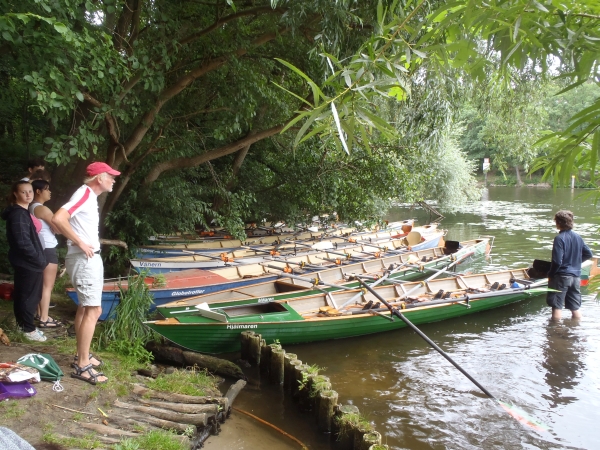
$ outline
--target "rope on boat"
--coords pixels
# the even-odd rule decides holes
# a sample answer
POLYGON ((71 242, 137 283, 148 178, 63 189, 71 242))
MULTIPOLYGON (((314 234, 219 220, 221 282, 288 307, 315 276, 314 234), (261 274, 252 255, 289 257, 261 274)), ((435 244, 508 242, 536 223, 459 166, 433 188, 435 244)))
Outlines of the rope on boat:
POLYGON ((274 429, 290 439, 294 441, 300 445, 303 450, 308 450, 308 447, 299 440, 293 436, 284 431, 272 424, 246 411, 237 408, 232 406, 232 409, 236 411, 246 415, 274 429))

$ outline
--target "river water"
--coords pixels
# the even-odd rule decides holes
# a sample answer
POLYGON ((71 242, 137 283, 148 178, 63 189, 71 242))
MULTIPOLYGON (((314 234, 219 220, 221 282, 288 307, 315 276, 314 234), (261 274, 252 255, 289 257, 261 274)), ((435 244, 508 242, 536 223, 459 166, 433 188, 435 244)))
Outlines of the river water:
MULTIPOLYGON (((322 373, 330 377, 341 403, 355 405, 383 436, 383 443, 394 449, 600 449, 600 304, 591 295, 584 299, 582 310, 584 318, 578 322, 571 320, 569 311, 559 323, 549 322, 550 311, 543 296, 486 312, 421 326, 422 330, 493 395, 515 405, 547 426, 549 431, 536 431, 517 422, 409 329, 356 338, 287 347, 286 351, 296 353, 303 362, 323 368, 322 373)), ((451 240, 467 240, 483 235, 495 235, 494 251, 489 259, 473 262, 467 269, 478 272, 524 267, 535 259, 549 260, 555 233, 553 215, 559 209, 571 209, 575 214, 575 228, 597 255, 600 243, 598 231, 600 211, 591 200, 581 197, 586 191, 493 187, 485 191, 482 200, 468 205, 460 212, 446 215, 441 224, 451 240)), ((325 450, 336 448, 328 437, 317 433, 310 415, 298 412, 295 404, 279 395, 279 389, 261 382, 256 372, 250 371, 250 383, 238 398, 235 406, 252 413, 290 433, 312 449, 325 450)), ((424 210, 397 207, 388 214, 391 221, 415 217, 421 225, 429 221, 424 210)), ((238 447, 248 449, 261 448, 258 434, 238 447)), ((298 448, 297 444, 281 439, 281 443, 270 448, 298 448)))

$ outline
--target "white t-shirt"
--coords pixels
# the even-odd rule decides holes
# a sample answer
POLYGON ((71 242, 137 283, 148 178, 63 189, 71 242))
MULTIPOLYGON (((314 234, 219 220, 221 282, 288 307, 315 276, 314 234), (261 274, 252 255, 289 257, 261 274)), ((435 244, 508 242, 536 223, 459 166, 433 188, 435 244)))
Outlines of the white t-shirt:
MULTIPOLYGON (((48 224, 42 219, 38 218, 42 226, 41 230, 39 234, 40 240, 43 245, 45 249, 55 248, 58 243, 54 233, 48 224)), ((43 204, 34 202, 29 205, 29 213, 35 216, 34 212, 35 208, 43 204)))
MULTIPOLYGON (((97 196, 87 185, 83 185, 75 192, 67 203, 61 207, 68 211, 71 217, 69 221, 73 230, 82 241, 93 246, 95 252, 100 250, 99 233, 99 214, 97 196)), ((72 240, 67 240, 68 250, 68 254, 83 253, 80 247, 73 245, 72 240)))

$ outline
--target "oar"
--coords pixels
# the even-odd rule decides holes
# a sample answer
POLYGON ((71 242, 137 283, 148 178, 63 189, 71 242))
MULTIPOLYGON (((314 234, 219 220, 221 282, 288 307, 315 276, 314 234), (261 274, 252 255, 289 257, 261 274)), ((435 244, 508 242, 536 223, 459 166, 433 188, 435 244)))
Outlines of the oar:
MULTIPOLYGON (((311 264, 307 264, 303 262, 297 262, 282 260, 284 261, 274 260, 272 261, 275 262, 280 262, 288 264, 297 265, 301 268, 307 267, 311 268, 320 269, 326 269, 327 267, 320 266, 311 264)), ((259 264, 269 268, 272 268, 278 270, 284 270, 284 268, 281 268, 277 266, 270 265, 266 263, 259 263, 259 264)))
MULTIPOLYGON (((464 259, 473 253, 467 253, 454 261, 424 280, 419 282, 416 286, 403 294, 397 299, 399 300, 407 297, 417 290, 428 282, 432 280, 438 276, 442 273, 446 272, 449 268, 457 264, 464 259)), ((343 308, 362 295, 359 293, 354 296, 349 300, 343 304, 341 308, 343 308)), ((370 285, 373 287, 382 282, 389 277, 391 273, 374 283, 370 285)), ((395 284, 403 284, 403 282, 399 280, 391 280, 389 281, 395 284)), ((362 275, 354 275, 362 284, 362 275)), ((410 261, 410 257, 406 264, 401 265, 401 267, 407 265, 410 261)), ((395 270, 396 272, 400 267, 395 270)))
POLYGON ((340 235, 340 239, 342 239, 348 242, 360 244, 366 246, 373 247, 383 251, 387 251, 390 250, 386 247, 381 247, 377 245, 375 245, 369 242, 352 238, 348 238, 342 237, 340 235))
MULTIPOLYGON (((278 255, 273 255, 273 250, 266 250, 258 248, 253 248, 249 246, 240 246, 240 248, 247 249, 258 253, 262 253, 267 254, 272 256, 276 256, 278 255)), ((277 253, 279 253, 278 250, 277 253)))
MULTIPOLYGON (((195 252, 187 250, 182 250, 182 253, 188 253, 196 256, 205 257, 210 259, 214 259, 223 261, 226 265, 229 262, 233 262, 233 257, 232 260, 230 261, 227 260, 230 258, 226 257, 227 261, 225 260, 220 256, 214 256, 206 254, 200 253, 195 252)), ((225 252, 220 252, 223 253, 225 252)))
POLYGON ((306 247, 315 250, 315 252, 324 252, 343 257, 348 259, 353 257, 351 256, 353 255, 346 253, 341 253, 333 251, 329 249, 324 249, 322 250, 318 249, 314 249, 311 245, 298 243, 297 242, 285 240, 284 242, 290 243, 296 245, 303 247, 306 247))
MULTIPOLYGON (((406 266, 414 262, 411 258, 417 256, 411 255, 406 262, 402 264, 391 270, 388 270, 382 277, 378 279, 370 285, 374 287, 388 279, 391 275, 399 271, 406 266)), ((363 295, 362 291, 356 294, 348 300, 343 304, 341 305, 340 310, 344 308, 355 301, 363 295)))
POLYGON ((337 288, 341 290, 355 290, 355 288, 350 288, 342 285, 338 285, 330 283, 325 282, 317 278, 311 278, 305 277, 289 274, 282 274, 281 277, 296 279, 310 283, 314 286, 321 285, 337 288))
POLYGON ((537 430, 547 430, 546 426, 537 420, 528 416, 524 413, 513 406, 506 403, 500 400, 495 397, 456 362, 426 335, 401 313, 384 299, 370 286, 363 281, 359 279, 360 283, 389 309, 390 313, 401 319, 404 323, 414 331, 432 347, 454 366, 474 384, 488 397, 496 401, 514 418, 518 421, 527 425, 537 430))
MULTIPOLYGON (((552 289, 544 288, 534 288, 530 289, 524 286, 524 288, 510 289, 499 291, 493 291, 482 293, 477 293, 460 297, 451 298, 419 302, 402 306, 402 309, 411 309, 421 307, 437 305, 451 304, 455 303, 465 307, 470 308, 469 302, 472 300, 482 299, 517 293, 522 293, 526 290, 531 293, 531 295, 546 293, 552 289)), ((350 311, 350 315, 355 315, 375 311, 379 312, 383 311, 387 311, 387 308, 378 308, 378 309, 350 311)))

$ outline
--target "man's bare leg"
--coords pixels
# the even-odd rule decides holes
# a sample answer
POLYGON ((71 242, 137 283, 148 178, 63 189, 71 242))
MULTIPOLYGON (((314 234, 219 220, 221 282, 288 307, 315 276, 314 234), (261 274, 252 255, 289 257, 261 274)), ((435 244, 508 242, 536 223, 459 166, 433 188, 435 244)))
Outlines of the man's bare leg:
POLYGON ((85 310, 85 307, 78 305, 74 323, 74 327, 76 335, 77 336, 85 310))
POLYGON ((580 319, 582 318, 582 314, 581 314, 580 310, 571 310, 572 314, 572 318, 575 319, 580 319))
MULTIPOLYGON (((78 366, 82 368, 90 364, 91 362, 89 358, 90 348, 94 333, 95 327, 102 310, 100 306, 91 306, 85 307, 79 306, 78 309, 75 322, 78 326, 76 324, 77 351, 78 357, 78 366), (81 319, 77 321, 80 314, 80 310, 82 310, 81 319)), ((108 378, 104 376, 100 376, 97 381, 100 382, 106 381, 108 378)))
POLYGON ((561 320, 562 314, 562 313, 561 309, 556 308, 552 308, 552 315, 551 319, 555 321, 561 320))

